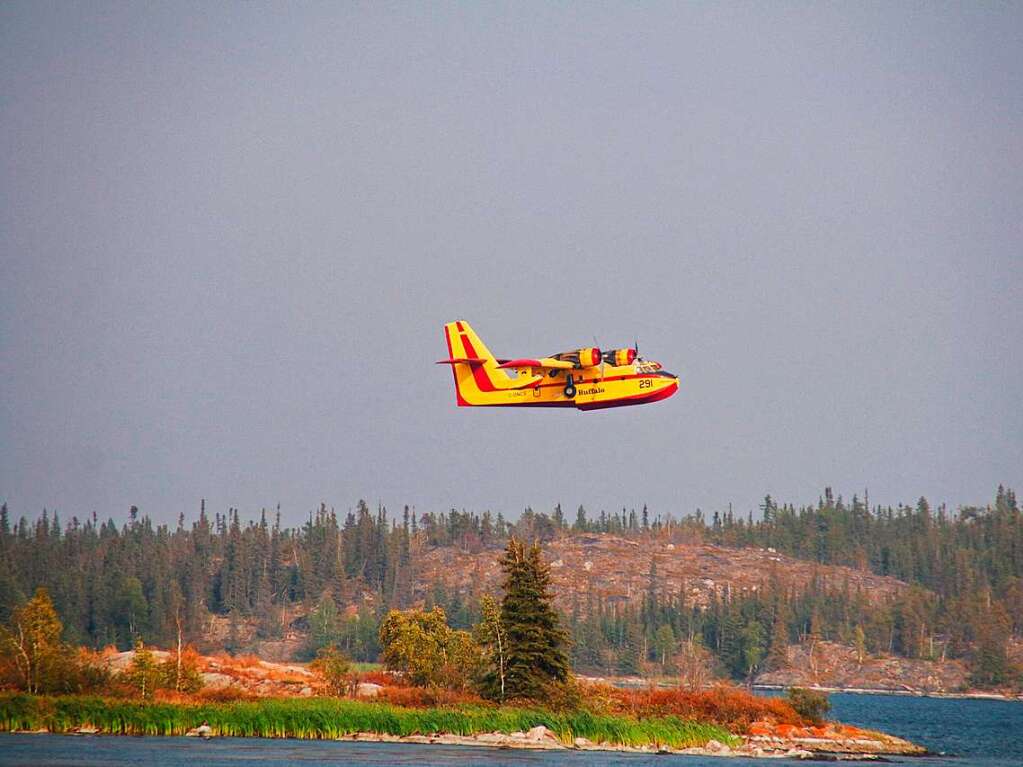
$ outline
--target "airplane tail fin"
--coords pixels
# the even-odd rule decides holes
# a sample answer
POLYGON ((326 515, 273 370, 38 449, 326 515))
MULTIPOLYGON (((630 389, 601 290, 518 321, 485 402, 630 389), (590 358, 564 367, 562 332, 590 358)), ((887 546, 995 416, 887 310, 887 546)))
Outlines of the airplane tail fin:
POLYGON ((481 393, 495 391, 492 375, 499 373, 497 361, 467 321, 460 320, 444 325, 449 358, 440 362, 452 365, 456 394, 456 398, 458 406, 468 406, 481 403, 481 393))

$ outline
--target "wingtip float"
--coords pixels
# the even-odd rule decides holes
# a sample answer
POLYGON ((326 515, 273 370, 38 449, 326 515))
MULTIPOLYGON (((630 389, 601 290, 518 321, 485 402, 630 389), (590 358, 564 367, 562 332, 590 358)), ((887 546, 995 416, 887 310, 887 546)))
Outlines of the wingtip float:
POLYGON ((665 399, 676 393, 679 385, 678 377, 661 369, 660 363, 640 359, 636 347, 603 351, 594 346, 537 358, 499 359, 493 356, 467 321, 460 320, 444 325, 448 357, 437 362, 452 366, 457 404, 461 406, 548 407, 574 407, 582 411, 645 404, 665 399))

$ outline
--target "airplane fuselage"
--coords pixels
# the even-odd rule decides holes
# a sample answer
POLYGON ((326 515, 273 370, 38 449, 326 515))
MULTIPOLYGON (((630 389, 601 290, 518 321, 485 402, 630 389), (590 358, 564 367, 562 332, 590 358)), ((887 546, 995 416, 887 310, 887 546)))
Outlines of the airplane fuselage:
POLYGON ((679 384, 677 377, 660 369, 660 364, 637 360, 625 365, 607 364, 551 369, 537 361, 512 367, 494 358, 466 322, 458 321, 445 326, 449 357, 455 380, 457 401, 460 406, 567 407, 588 410, 643 404, 665 399, 677 391, 679 384))

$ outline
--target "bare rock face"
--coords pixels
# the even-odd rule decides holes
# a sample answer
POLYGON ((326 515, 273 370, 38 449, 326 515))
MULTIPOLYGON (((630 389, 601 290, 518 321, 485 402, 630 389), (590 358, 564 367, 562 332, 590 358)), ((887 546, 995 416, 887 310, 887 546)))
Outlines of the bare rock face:
POLYGON ((855 648, 828 641, 791 645, 786 652, 786 667, 759 674, 755 683, 765 685, 838 688, 905 692, 940 693, 956 692, 969 686, 969 670, 963 661, 950 659, 945 661, 914 659, 885 655, 874 657, 859 654, 855 648))
MULTIPOLYGON (((626 603, 639 603, 645 593, 651 561, 655 561, 663 595, 682 596, 687 605, 705 607, 715 598, 739 591, 757 591, 776 578, 786 587, 804 587, 815 578, 832 587, 847 587, 852 591, 861 591, 870 601, 883 601, 907 587, 902 581, 847 567, 825 566, 789 557, 768 549, 752 548, 735 549, 685 541, 635 540, 604 533, 562 536, 545 544, 545 556, 552 565, 552 581, 556 600, 563 609, 569 610, 574 600, 581 603, 588 590, 604 599, 626 603)), ((421 599, 438 582, 454 592, 468 593, 479 588, 495 591, 503 578, 498 561, 502 553, 499 547, 470 551, 451 546, 433 548, 423 553, 415 594, 421 599)))
POLYGON ((378 697, 380 692, 383 688, 383 686, 375 683, 358 683, 356 690, 356 697, 361 698, 374 698, 378 697))
POLYGON ((215 690, 228 688, 235 684, 235 678, 224 673, 213 672, 202 672, 201 676, 204 688, 215 690))
POLYGON ((305 642, 304 638, 296 634, 280 640, 267 640, 254 642, 253 647, 254 653, 263 660, 278 663, 285 663, 295 657, 305 642))

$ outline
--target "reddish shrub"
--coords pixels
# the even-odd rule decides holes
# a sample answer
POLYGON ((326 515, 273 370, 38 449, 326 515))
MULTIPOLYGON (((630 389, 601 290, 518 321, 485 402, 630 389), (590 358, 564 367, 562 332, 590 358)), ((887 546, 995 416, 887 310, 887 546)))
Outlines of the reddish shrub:
POLYGON ((837 730, 844 738, 858 738, 867 737, 870 731, 865 730, 851 725, 836 725, 837 730))
POLYGON ((195 696, 191 694, 162 688, 156 690, 154 694, 154 701, 159 703, 182 704, 187 704, 195 701, 195 696))
POLYGON ((205 688, 199 691, 194 697, 201 702, 218 703, 240 701, 248 701, 257 700, 259 697, 252 693, 234 686, 215 689, 209 688, 205 688))
POLYGON ((386 671, 367 671, 358 673, 358 681, 361 682, 377 684, 384 686, 395 687, 401 687, 406 686, 406 683, 398 677, 386 671))
POLYGON ((232 671, 238 674, 243 673, 247 670, 259 667, 261 663, 260 659, 254 655, 246 655, 232 656, 225 653, 219 653, 210 659, 223 669, 232 671))
POLYGON ((689 691, 678 689, 612 690, 603 689, 596 691, 598 695, 610 696, 612 710, 641 717, 673 715, 683 718, 716 723, 739 733, 746 733, 753 723, 759 721, 775 724, 802 725, 802 719, 788 703, 781 699, 755 696, 744 690, 719 685, 711 690, 689 691))
POLYGON ((274 668, 263 670, 263 678, 276 682, 298 684, 304 685, 309 683, 311 678, 307 675, 295 671, 274 669, 274 668))
POLYGON ((605 714, 618 712, 623 710, 621 696, 624 691, 605 683, 589 683, 576 680, 584 708, 594 713, 605 714))
POLYGON ((485 703, 478 695, 466 692, 440 688, 406 687, 385 686, 380 692, 378 697, 382 700, 398 706, 420 708, 466 704, 480 704, 485 703))

